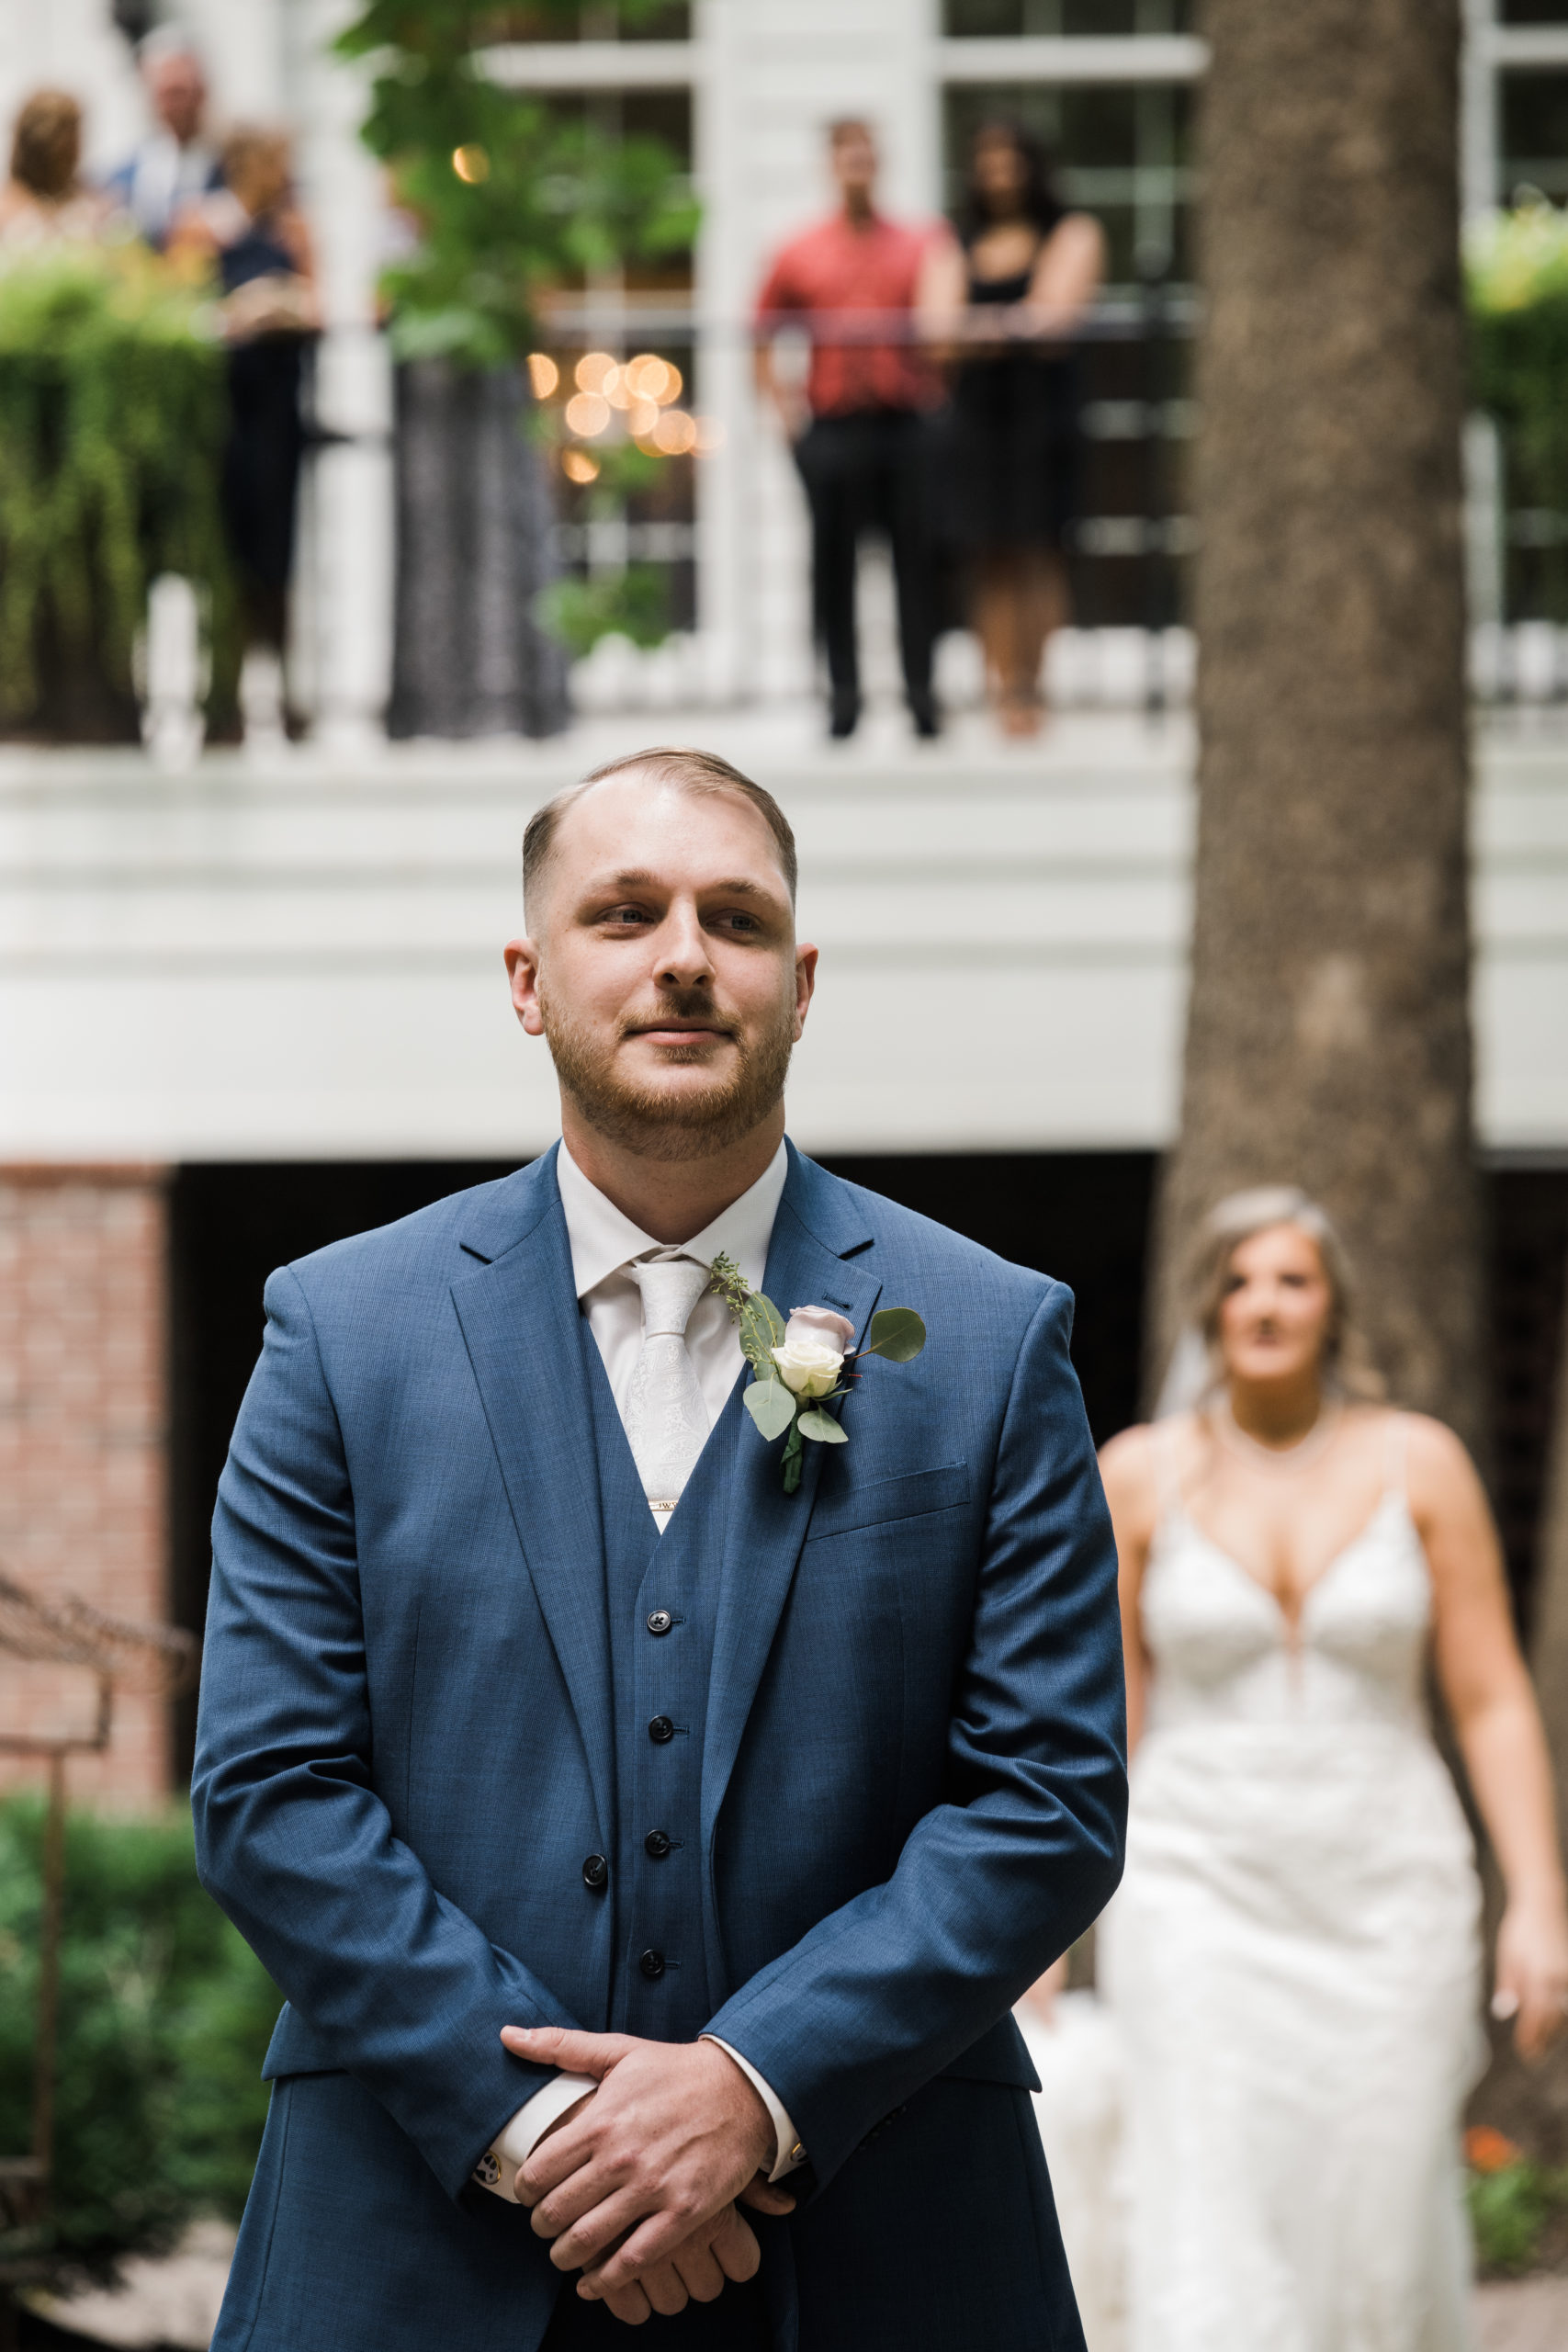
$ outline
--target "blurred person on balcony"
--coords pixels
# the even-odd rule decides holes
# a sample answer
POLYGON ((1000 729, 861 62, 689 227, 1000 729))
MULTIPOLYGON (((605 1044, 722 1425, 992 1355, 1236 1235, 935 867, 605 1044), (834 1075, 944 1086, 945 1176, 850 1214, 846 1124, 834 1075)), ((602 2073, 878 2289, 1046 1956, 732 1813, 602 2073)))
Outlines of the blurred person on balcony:
POLYGON ((82 138, 82 109, 74 97, 62 90, 42 89, 29 96, 18 111, 13 135, 8 179, 0 191, 0 248, 9 253, 71 241, 90 241, 101 235, 111 209, 102 198, 85 187, 79 175, 82 138))
POLYGON ((857 119, 833 122, 829 132, 830 164, 841 200, 835 213, 791 240, 776 256, 760 296, 756 314, 758 387, 778 410, 801 472, 812 516, 814 631, 826 650, 830 687, 830 733, 840 739, 852 734, 862 708, 854 603, 859 539, 870 529, 885 533, 890 542, 897 597, 900 651, 908 703, 918 735, 934 737, 940 724, 931 682, 935 611, 927 420, 942 396, 940 374, 914 340, 914 310, 923 261, 940 228, 893 222, 875 208, 878 150, 870 126, 857 119), (780 375, 772 338, 794 323, 805 324, 812 340, 805 393, 780 375))
POLYGON ((213 266, 223 289, 221 313, 230 349, 231 427, 222 481, 224 516, 244 601, 247 639, 282 652, 287 636, 287 599, 293 558, 296 494, 304 438, 300 408, 306 344, 321 326, 314 255, 309 230, 294 200, 290 145, 286 134, 264 128, 237 127, 225 141, 220 156, 221 187, 186 208, 170 229, 170 256, 197 255, 213 266))
POLYGON ((1004 733, 1032 736, 1042 724, 1041 675, 1045 640, 1071 616, 1064 546, 1075 509, 1077 400, 1071 339, 1100 287, 1106 264, 1103 232, 1091 215, 1066 209, 1055 191, 1050 165, 1038 141, 1021 125, 998 119, 976 131, 957 244, 943 241, 927 251, 919 296, 919 317, 934 348, 952 365, 953 398, 943 481, 942 541, 963 558, 993 702, 1004 733))
POLYGON ((208 94, 204 66, 186 36, 174 26, 153 31, 139 47, 138 61, 155 127, 106 183, 107 192, 153 249, 163 251, 183 209, 220 185, 220 154, 205 135, 208 94))

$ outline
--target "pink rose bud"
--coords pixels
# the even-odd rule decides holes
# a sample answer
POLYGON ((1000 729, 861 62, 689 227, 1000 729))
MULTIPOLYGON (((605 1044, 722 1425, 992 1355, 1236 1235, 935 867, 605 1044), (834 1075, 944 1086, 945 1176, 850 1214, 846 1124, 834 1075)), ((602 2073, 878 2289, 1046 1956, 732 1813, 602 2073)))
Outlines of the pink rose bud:
POLYGON ((842 1355, 848 1354, 854 1345, 854 1326, 846 1317, 822 1307, 809 1306, 791 1310, 786 1326, 785 1345, 808 1339, 818 1340, 842 1355))

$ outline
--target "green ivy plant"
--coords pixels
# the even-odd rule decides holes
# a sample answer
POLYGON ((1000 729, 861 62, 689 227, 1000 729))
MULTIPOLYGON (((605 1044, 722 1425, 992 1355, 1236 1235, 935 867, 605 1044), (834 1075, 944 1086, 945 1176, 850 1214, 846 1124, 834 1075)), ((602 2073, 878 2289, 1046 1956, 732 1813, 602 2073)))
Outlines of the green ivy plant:
MULTIPOLYGON (((479 0, 368 0, 337 42, 339 53, 372 62, 371 101, 362 137, 387 166, 400 200, 418 227, 415 250, 382 273, 393 356, 403 361, 437 358, 473 369, 515 365, 541 338, 540 298, 548 288, 598 277, 633 258, 658 258, 690 247, 700 212, 676 157, 663 141, 645 136, 619 139, 500 84, 486 72, 483 51, 519 29, 504 10, 479 0)), ((669 635, 667 583, 657 567, 637 564, 612 576, 556 581, 536 602, 539 624, 579 659, 612 631, 650 647, 669 635)), ((603 471, 590 511, 598 515, 624 511, 626 497, 650 485, 667 461, 630 447, 595 451, 603 471)), ((522 29, 585 16, 577 0, 539 0, 522 29)), ((664 0, 621 0, 622 25, 657 17, 664 0)), ((542 448, 558 440, 558 424, 538 435, 542 448)))
POLYGON ((620 635, 645 650, 662 644, 670 635, 669 597, 664 573, 656 566, 639 562, 599 578, 562 577, 540 592, 535 605, 539 625, 576 660, 585 658, 604 636, 620 635))
MULTIPOLYGON (((554 582, 535 599, 535 613, 540 626, 577 661, 585 658, 603 637, 618 633, 640 648, 650 649, 665 642, 671 632, 668 575, 657 565, 635 562, 619 571, 590 577, 566 576, 554 582)), ((656 483, 668 461, 627 440, 595 451, 601 472, 585 497, 591 519, 611 518, 624 511, 626 499, 656 483)), ((554 446, 553 420, 547 420, 539 439, 546 446, 554 446)))
MULTIPOLYGON (((394 349, 399 357, 442 356, 474 368, 497 366, 525 354, 538 336, 538 298, 545 286, 604 272, 626 259, 682 251, 694 237, 699 212, 676 159, 665 142, 650 137, 618 139, 497 83, 484 70, 483 51, 506 36, 505 14, 477 0, 369 0, 336 43, 342 55, 371 59, 375 71, 363 138, 391 171, 399 197, 420 226, 418 247, 383 276, 394 349)), ((660 0, 623 0, 623 19, 654 15, 660 0)), ((535 14, 574 18, 584 12, 564 0, 550 0, 535 14)))
MULTIPOLYGON (((1503 434, 1507 502, 1510 509, 1538 508, 1568 519, 1568 214, 1540 198, 1482 217, 1467 232, 1465 259, 1473 400, 1495 418, 1503 434)), ((1548 584, 1561 618, 1568 617, 1568 573, 1548 584)), ((1563 571, 1562 550, 1556 568, 1563 571)))
POLYGON ((20 254, 0 268, 0 718, 22 719, 38 698, 38 628, 47 615, 63 644, 94 647, 111 684, 130 691, 133 647, 152 579, 166 571, 188 576, 206 594, 213 659, 212 695, 231 694, 239 659, 237 619, 219 506, 219 478, 227 424, 226 360, 204 292, 140 245, 63 245, 20 254))

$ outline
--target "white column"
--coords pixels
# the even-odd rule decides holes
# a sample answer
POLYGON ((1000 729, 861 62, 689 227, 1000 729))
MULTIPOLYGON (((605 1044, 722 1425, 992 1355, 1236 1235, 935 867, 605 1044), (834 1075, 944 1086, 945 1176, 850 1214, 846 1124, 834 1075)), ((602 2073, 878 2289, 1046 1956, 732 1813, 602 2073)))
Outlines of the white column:
POLYGON ((1498 201, 1497 97, 1494 34, 1496 0, 1463 0, 1463 41, 1461 56, 1460 158, 1461 209, 1466 219, 1493 207, 1498 201))
POLYGON ((746 175, 746 99, 738 75, 740 60, 737 10, 727 0, 695 0, 693 13, 695 72, 693 88, 693 176, 704 213, 696 253, 694 291, 696 401, 716 429, 717 445, 696 461, 695 476, 697 627, 705 671, 706 699, 727 704, 744 691, 750 672, 745 541, 746 488, 756 462, 756 420, 750 390, 750 357, 740 327, 751 302, 751 255, 739 192, 746 175))
POLYGON ((385 342, 375 324, 376 283, 381 259, 383 200, 380 170, 357 137, 367 99, 367 73, 331 55, 331 40, 354 14, 352 0, 288 0, 288 56, 301 191, 316 241, 326 327, 317 357, 317 423, 344 440, 318 450, 301 518, 310 526, 298 560, 310 575, 302 589, 313 621, 315 734, 350 749, 380 741, 390 678, 393 560, 390 370, 385 342))
POLYGON ((287 119, 285 0, 182 0, 178 8, 168 12, 188 32, 206 66, 212 104, 212 129, 219 134, 234 122, 275 124, 287 119))

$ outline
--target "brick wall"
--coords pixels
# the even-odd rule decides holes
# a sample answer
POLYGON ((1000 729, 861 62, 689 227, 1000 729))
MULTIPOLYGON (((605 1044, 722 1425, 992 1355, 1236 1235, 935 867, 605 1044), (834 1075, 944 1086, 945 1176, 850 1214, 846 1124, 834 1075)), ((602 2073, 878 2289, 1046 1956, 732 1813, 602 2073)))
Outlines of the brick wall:
MULTIPOLYGON (((161 1621, 167 1617, 166 1453, 166 1174, 157 1167, 0 1168, 0 1570, 42 1597, 67 1590, 118 1616, 161 1621)), ((118 1695, 108 1753, 72 1759, 69 1786, 74 1798, 136 1808, 168 1793, 168 1707, 155 1700, 118 1695)), ((0 1653, 0 1727, 51 1735, 92 1724, 94 1684, 78 1670, 25 1665, 0 1653)), ((0 1784, 39 1777, 39 1766, 0 1754, 0 1784)))

